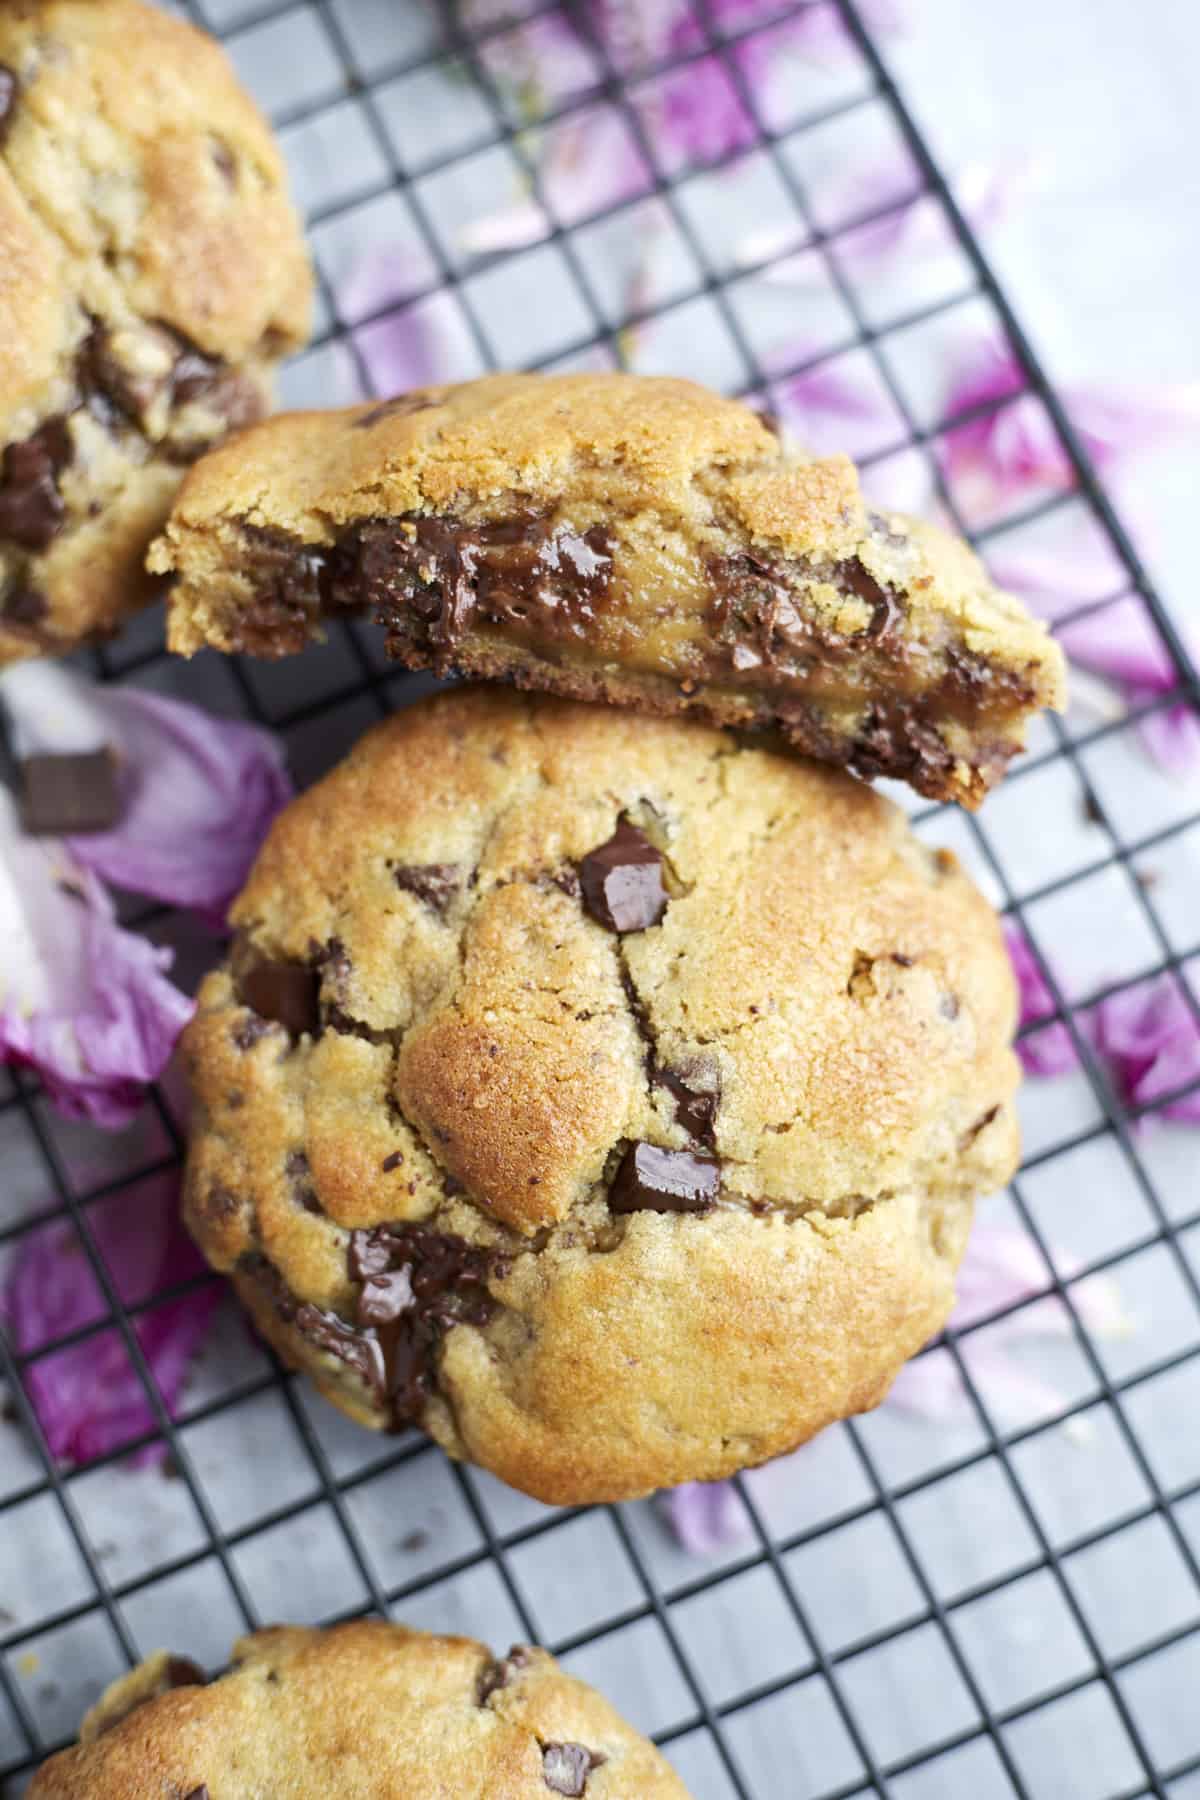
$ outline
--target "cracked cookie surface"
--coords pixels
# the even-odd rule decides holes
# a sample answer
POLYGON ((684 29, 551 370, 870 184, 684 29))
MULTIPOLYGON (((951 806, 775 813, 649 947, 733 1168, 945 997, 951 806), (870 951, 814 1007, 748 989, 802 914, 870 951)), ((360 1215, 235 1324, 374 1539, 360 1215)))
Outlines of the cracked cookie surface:
POLYGON ((1007 1180, 1016 1155, 1013 983, 995 916, 949 855, 926 850, 891 803, 836 770, 743 745, 709 727, 493 689, 461 689, 419 703, 371 731, 340 766, 278 819, 232 915, 238 931, 228 963, 207 977, 184 1044, 196 1096, 185 1194, 188 1223, 211 1262, 229 1272, 266 1336, 354 1418, 383 1429, 418 1423, 448 1449, 549 1502, 618 1498, 760 1462, 881 1398, 899 1366, 945 1321, 976 1195, 1007 1180))
POLYGON ((1029 716, 1064 700, 1061 652, 1017 600, 996 590, 967 546, 930 525, 869 509, 847 458, 810 459, 784 445, 756 412, 686 381, 610 373, 560 376, 498 375, 338 412, 288 415, 266 423, 192 470, 150 561, 173 578, 168 641, 186 655, 205 645, 277 656, 302 648, 328 616, 367 611, 386 627, 389 653, 410 667, 510 680, 516 685, 771 733, 794 748, 865 775, 902 777, 924 794, 976 805, 1022 746, 1029 716))
POLYGON ((34 1780, 30 1796, 99 1800, 145 1800, 150 1794, 195 1800, 397 1800, 547 1800, 552 1794, 594 1800, 687 1800, 687 1789, 652 1745, 631 1728, 596 1691, 564 1673, 544 1650, 518 1645, 501 1659, 473 1639, 427 1634, 372 1619, 322 1631, 284 1626, 259 1631, 235 1644, 229 1672, 207 1684, 198 1668, 159 1652, 109 1688, 84 1721, 79 1744, 53 1757, 34 1780))
POLYGON ((66 649, 113 628, 157 589, 142 568, 147 545, 163 521, 187 465, 229 431, 266 413, 273 365, 307 336, 311 279, 298 220, 288 199, 284 166, 269 129, 214 40, 142 0, 10 0, 0 7, 0 662, 66 649))

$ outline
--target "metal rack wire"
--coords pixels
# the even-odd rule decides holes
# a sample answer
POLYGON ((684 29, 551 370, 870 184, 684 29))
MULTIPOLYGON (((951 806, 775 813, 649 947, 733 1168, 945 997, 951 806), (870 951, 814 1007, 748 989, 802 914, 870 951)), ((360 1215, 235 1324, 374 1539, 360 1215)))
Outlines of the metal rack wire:
MULTIPOLYGON (((1200 1465, 1175 1482, 1138 1426, 1138 1391, 1200 1368, 1200 1196, 1164 1186, 1137 1128, 1144 1109, 1121 1104, 1080 1025, 1086 1010, 1130 981, 1068 999, 1041 950, 1036 907, 1110 870, 1124 878, 1157 954, 1133 979, 1171 978, 1200 1020, 1185 968, 1200 940, 1179 945, 1140 875, 1144 859, 1200 824, 1196 811, 1131 839, 1116 830, 1090 757, 1144 714, 1200 694, 1196 670, 853 1, 834 0, 862 65, 861 90, 778 127, 762 118, 738 65, 738 34, 723 36, 697 0, 698 38, 684 60, 718 56, 792 207, 802 243, 820 259, 853 330, 817 360, 860 349, 871 358, 904 430, 875 460, 908 448, 925 456, 946 512, 979 542, 1082 503, 1125 574, 1119 586, 1080 609, 1080 616, 1130 592, 1146 607, 1178 670, 1178 689, 1129 717, 1079 729, 1067 721, 1008 777, 1016 786, 1055 766, 1071 772, 1103 835, 1103 852, 1030 888, 1013 880, 984 814, 964 827, 1011 914, 1026 930, 1091 1094, 1091 1114, 1032 1151, 1011 1191, 1016 1216, 1045 1263, 1045 1290, 1019 1307, 1060 1302, 1087 1377, 1078 1396, 1017 1429, 1000 1423, 972 1362, 972 1340, 1004 1320, 995 1312, 948 1336, 943 1349, 967 1391, 975 1418, 971 1441, 897 1474, 864 1420, 835 1429, 846 1459, 842 1496, 797 1528, 740 1481, 749 1538, 717 1563, 661 1566, 641 1508, 506 1513, 485 1481, 456 1466, 447 1478, 462 1510, 467 1547, 431 1557, 417 1574, 390 1580, 362 1526, 361 1498, 380 1483, 427 1479, 447 1466, 423 1440, 373 1443, 370 1459, 346 1462, 290 1377, 261 1359, 173 1422, 166 1413, 135 1333, 136 1320, 183 1289, 122 1305, 88 1219, 92 1207, 177 1164, 181 1138, 164 1095, 151 1094, 154 1151, 99 1184, 75 1179, 59 1130, 28 1080, 16 1077, 0 1103, 0 1127, 21 1131, 41 1162, 53 1206, 35 1221, 59 1218, 73 1227, 108 1309, 106 1318, 20 1359, 0 1335, 0 1367, 36 1462, 27 1479, 0 1482, 0 1534, 25 1508, 51 1506, 87 1577, 76 1598, 10 1626, 0 1611, 0 1708, 12 1721, 0 1738, 0 1773, 20 1778, 63 1738, 47 1728, 19 1667, 30 1646, 82 1622, 106 1624, 118 1661, 146 1652, 129 1620, 142 1595, 202 1565, 218 1570, 234 1614, 248 1629, 262 1621, 246 1550, 302 1515, 324 1508, 341 1542, 353 1598, 317 1612, 400 1611, 487 1569, 519 1634, 544 1641, 569 1661, 643 1627, 653 1631, 678 1698, 655 1733, 701 1795, 961 1793, 968 1780, 986 1793, 1059 1794, 1032 1745, 1041 1721, 1070 1736, 1076 1703, 1100 1706, 1110 1775, 1095 1793, 1177 1795, 1200 1774, 1200 1724, 1180 1755, 1143 1714, 1137 1672, 1182 1653, 1200 1695, 1200 1535, 1186 1506, 1200 1494, 1200 1465), (891 342, 975 298, 986 300, 1017 351, 1026 386, 1049 414, 1074 470, 1070 488, 971 534, 935 450, 949 428, 1020 399, 1019 393, 964 415, 921 423, 887 353, 891 342), (825 228, 787 147, 862 108, 883 108, 909 151, 924 192, 943 209, 970 278, 953 292, 884 322, 869 316, 838 255, 844 237, 910 203, 911 195, 825 228), (148 1391, 157 1431, 81 1472, 55 1466, 20 1382, 25 1364, 114 1330, 148 1391), (161 1437, 198 1522, 192 1547, 110 1578, 79 1482, 161 1437), (1029 1190, 1042 1169, 1105 1142, 1138 1195, 1144 1226, 1070 1274, 1059 1266, 1029 1190), (1183 1296, 1185 1323, 1174 1346, 1125 1375, 1112 1373, 1077 1306, 1077 1278, 1159 1252, 1183 1296), (196 1430, 268 1395, 290 1419, 305 1471, 297 1490, 228 1522, 193 1451, 196 1430), (1136 1499, 1080 1529, 1055 1525, 1027 1473, 1030 1446, 1101 1408, 1137 1480, 1136 1499), (967 1620, 1033 1580, 1047 1583, 1082 1650, 1064 1677, 1006 1699, 982 1671, 967 1620), (948 1591, 913 1520, 915 1507, 961 1476, 992 1471, 1023 1529, 1023 1548, 977 1579, 948 1591), (847 1637, 816 1616, 798 1558, 854 1529, 885 1532, 907 1584, 907 1607, 847 1637), (1173 1556, 1172 1605, 1135 1642, 1116 1645, 1077 1574, 1085 1554, 1152 1527, 1173 1556), (718 1688, 695 1647, 696 1608, 751 1581, 785 1619, 797 1652, 759 1679, 718 1688), (527 1573, 560 1535, 601 1516, 623 1572, 620 1603, 547 1630, 527 1573), (878 1732, 867 1671, 920 1642, 934 1647, 957 1698, 900 1738, 878 1732), (833 1751, 795 1769, 786 1790, 762 1774, 761 1745, 781 1707, 819 1719, 833 1751)), ((597 210, 590 226, 653 196, 686 246, 699 277, 691 288, 612 317, 578 248, 580 226, 559 220, 488 56, 507 21, 471 33, 448 5, 435 35, 409 56, 366 60, 355 45, 355 0, 186 0, 181 9, 230 43, 277 26, 316 33, 341 77, 326 89, 275 111, 280 129, 300 130, 351 100, 381 176, 311 213, 314 230, 391 191, 403 192, 433 276, 403 304, 452 292, 484 366, 500 360, 464 268, 446 251, 421 187, 482 150, 506 147, 547 213, 545 238, 575 290, 589 329, 531 366, 602 352, 621 360, 622 333, 702 298, 714 308, 757 395, 794 370, 767 369, 731 298, 735 275, 712 258, 680 197, 691 169, 664 169, 637 105, 582 8, 567 9, 595 64, 595 84, 549 109, 542 124, 560 123, 599 99, 622 118, 650 174, 645 192, 597 210), (386 85, 440 66, 455 57, 487 124, 472 142, 404 167, 379 104, 386 85)), ((232 665, 233 695, 245 712, 286 732, 330 720, 356 705, 387 712, 399 685, 357 630, 343 627, 337 676, 273 712, 252 669, 232 665)), ((336 293, 322 277, 326 323, 315 350, 342 347, 370 391, 359 332, 339 318, 336 293)), ((104 677, 152 678, 166 660, 158 640, 96 656, 104 677)), ((805 9, 791 3, 748 29, 758 32, 805 9)), ((636 71, 642 85, 675 72, 678 62, 636 71)), ((24 1217, 0 1230, 9 1248, 31 1227, 24 1217)), ((511 11, 533 22, 556 9, 526 4, 511 11)))

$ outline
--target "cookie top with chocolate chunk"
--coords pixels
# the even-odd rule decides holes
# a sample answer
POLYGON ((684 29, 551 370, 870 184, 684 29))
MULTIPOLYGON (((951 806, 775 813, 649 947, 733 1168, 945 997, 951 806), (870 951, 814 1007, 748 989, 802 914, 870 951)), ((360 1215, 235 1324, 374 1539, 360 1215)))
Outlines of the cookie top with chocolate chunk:
POLYGON ((926 795, 976 804, 1021 747, 1030 715, 1063 702, 1063 657, 1017 600, 997 591, 968 547, 930 525, 870 509, 846 457, 811 458, 785 445, 751 409, 686 381, 619 374, 496 375, 340 412, 283 416, 262 425, 191 471, 151 565, 173 577, 168 640, 185 655, 205 645, 276 656, 301 648, 330 615, 368 611, 386 628, 389 651, 406 665, 510 679, 523 686, 766 732, 825 761, 906 779, 926 795))
POLYGON ((147 544, 162 522, 186 465, 233 428, 266 412, 273 365, 306 337, 311 299, 308 262, 277 145, 218 44, 144 0, 30 0, 0 6, 0 661, 71 647, 90 635, 107 632, 154 591, 142 567, 147 544))
POLYGON ((233 913, 237 933, 228 963, 206 979, 184 1045, 195 1094, 185 1205, 190 1227, 213 1264, 230 1273, 264 1333, 349 1413, 381 1429, 419 1423, 446 1447, 548 1501, 621 1497, 759 1462, 881 1396, 898 1368, 944 1321, 975 1195, 1008 1179, 1015 1155, 1014 987, 995 916, 949 855, 928 851, 892 804, 837 770, 743 745, 711 728, 493 689, 461 689, 414 705, 367 734, 347 760, 278 819, 233 913))
POLYGON ((110 1688, 84 1721, 79 1744, 52 1757, 33 1780, 30 1799, 146 1800, 152 1794, 187 1800, 243 1800, 250 1795, 318 1795, 329 1800, 433 1800, 437 1796, 493 1796, 507 1800, 549 1800, 554 1794, 592 1800, 687 1800, 687 1790, 659 1752, 628 1725, 596 1691, 563 1672, 544 1650, 517 1645, 502 1659, 471 1638, 431 1635, 371 1619, 320 1631, 284 1625, 257 1632, 234 1644, 230 1671, 206 1685, 201 1671, 159 1653, 110 1688))

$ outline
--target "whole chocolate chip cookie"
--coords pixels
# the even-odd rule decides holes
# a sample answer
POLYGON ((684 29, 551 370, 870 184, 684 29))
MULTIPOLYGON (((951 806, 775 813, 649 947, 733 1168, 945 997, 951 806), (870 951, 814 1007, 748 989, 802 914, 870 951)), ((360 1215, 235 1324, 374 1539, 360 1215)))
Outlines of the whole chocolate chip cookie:
POLYGON ((324 1631, 285 1626, 259 1631, 235 1644, 230 1672, 206 1685, 197 1667, 159 1652, 111 1687, 83 1721, 79 1744, 50 1759, 29 1791, 38 1800, 147 1800, 154 1794, 181 1800, 249 1800, 249 1796, 303 1795, 338 1800, 450 1800, 467 1795, 507 1800, 547 1800, 548 1795, 583 1796, 587 1800, 687 1800, 687 1791, 659 1753, 595 1691, 561 1671, 548 1653, 517 1645, 501 1660, 471 1638, 434 1636, 378 1621, 360 1621, 324 1631))
POLYGON ((345 763, 281 815, 233 912, 238 934, 228 964, 206 978, 185 1044, 195 1095, 185 1214, 207 1258, 231 1276, 266 1337, 351 1416, 380 1429, 419 1424, 447 1449, 548 1502, 617 1498, 758 1463, 882 1397, 898 1369, 945 1321, 976 1195, 1007 1180, 1016 1152, 1013 982, 995 916, 949 855, 926 850, 892 804, 839 771, 742 745, 712 728, 498 690, 462 689, 416 705, 367 734, 345 763))
POLYGON ((115 625, 155 591, 142 562, 188 464, 224 434, 266 412, 272 366, 307 335, 311 278, 281 159, 267 126, 213 40, 141 0, 12 0, 0 6, 0 662, 72 646, 115 625))
POLYGON ((977 804, 1021 746, 1030 714, 1063 701, 1063 657, 1018 601, 995 590, 967 546, 930 526, 868 508, 847 458, 811 459, 786 448, 755 412, 685 381, 613 374, 495 376, 343 412, 280 416, 192 470, 151 564, 174 577, 169 630, 171 647, 187 655, 205 645, 275 656, 301 648, 327 616, 370 609, 387 630, 389 651, 406 665, 510 680, 521 686, 776 733, 795 748, 866 775, 901 776, 926 795, 977 804))

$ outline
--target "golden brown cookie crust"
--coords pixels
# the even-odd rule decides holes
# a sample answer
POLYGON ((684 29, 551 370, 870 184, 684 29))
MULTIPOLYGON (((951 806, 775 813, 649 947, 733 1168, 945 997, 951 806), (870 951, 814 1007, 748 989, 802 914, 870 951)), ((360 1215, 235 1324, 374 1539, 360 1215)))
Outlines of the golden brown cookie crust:
POLYGON ((161 1690, 161 1653, 110 1690, 86 1721, 80 1744, 49 1759, 29 1789, 36 1800, 147 1800, 148 1795, 192 1796, 199 1788, 211 1800, 454 1800, 545 1800, 552 1792, 582 1794, 586 1800, 687 1800, 687 1791, 661 1755, 595 1691, 567 1674, 543 1650, 519 1646, 501 1660, 471 1638, 434 1636, 378 1621, 359 1621, 323 1631, 283 1626, 257 1632, 235 1644, 230 1672, 209 1684, 161 1690), (582 1768, 584 1750, 595 1760, 579 1787, 571 1773, 582 1768))
POLYGON ((744 745, 699 726, 492 690, 467 688, 419 704, 382 724, 277 822, 232 915, 239 930, 232 963, 208 976, 184 1044, 195 1093, 185 1215, 206 1256, 232 1276, 266 1336, 347 1412, 376 1428, 400 1421, 354 1348, 363 1288, 347 1257, 381 1224, 418 1235, 391 1260, 424 1269, 446 1237, 460 1245, 450 1327, 432 1317, 412 1416, 445 1447, 549 1502, 618 1498, 759 1463, 881 1397, 898 1369, 945 1321, 975 1197, 1008 1179, 1016 1154, 1013 982, 995 916, 949 855, 927 852, 893 805, 842 774, 744 745), (581 902, 577 868, 627 817, 660 847, 670 898, 660 923, 618 936, 581 902), (702 1211, 612 1210, 610 1187, 628 1145, 642 1143, 720 1159, 720 1200, 702 1211), (285 1030, 262 981, 295 985, 311 1015, 285 1030), (715 1117, 684 1123, 672 1085, 715 1100, 715 1117))
POLYGON ((266 411, 273 365, 308 334, 311 280, 298 220, 288 198, 284 164, 268 127, 212 38, 142 0, 11 0, 0 11, 0 364, 0 475, 0 664, 108 631, 153 591, 142 566, 147 543, 163 520, 187 462, 230 428, 266 411), (29 497, 40 478, 50 500, 29 497))
POLYGON ((207 645, 274 656, 297 650, 338 612, 371 607, 388 629, 389 651, 409 666, 511 679, 519 685, 778 733, 796 748, 865 773, 901 775, 928 795, 976 804, 1022 744, 1029 715, 1063 703, 1063 658, 1017 600, 996 590, 968 548, 930 525, 869 509, 847 458, 811 459, 785 446, 751 409, 683 380, 607 373, 556 376, 497 375, 339 412, 285 415, 254 429, 192 470, 150 564, 173 578, 168 641, 184 655, 207 645))

